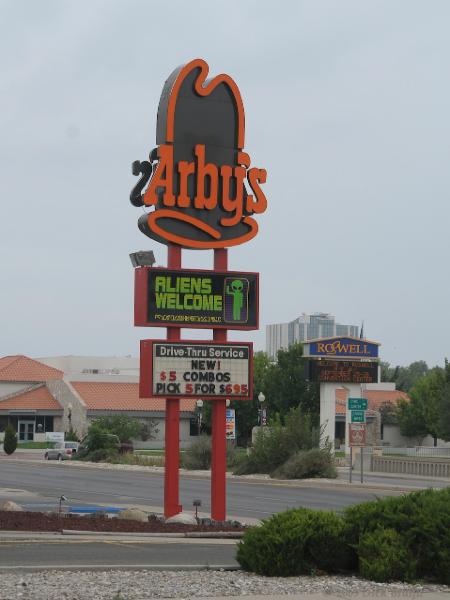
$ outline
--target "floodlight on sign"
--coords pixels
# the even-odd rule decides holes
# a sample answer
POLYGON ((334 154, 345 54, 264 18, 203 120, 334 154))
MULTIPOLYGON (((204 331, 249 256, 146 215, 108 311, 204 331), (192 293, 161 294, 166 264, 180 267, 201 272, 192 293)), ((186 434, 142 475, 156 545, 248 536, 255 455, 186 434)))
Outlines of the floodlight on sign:
POLYGON ((152 267, 155 263, 155 259, 153 251, 137 251, 129 255, 132 264, 134 268, 147 266, 152 267))

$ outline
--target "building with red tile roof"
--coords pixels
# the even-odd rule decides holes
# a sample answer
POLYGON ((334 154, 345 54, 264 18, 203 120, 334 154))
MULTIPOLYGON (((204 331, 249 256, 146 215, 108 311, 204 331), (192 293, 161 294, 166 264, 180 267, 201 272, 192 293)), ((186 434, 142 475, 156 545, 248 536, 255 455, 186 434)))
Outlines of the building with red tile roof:
POLYGON ((63 372, 59 370, 49 366, 23 355, 16 355, 14 356, 7 356, 0 358, 0 381, 7 382, 43 382, 63 378, 63 372))
MULTIPOLYGON (((89 414, 99 411, 106 412, 112 411, 114 412, 119 411, 145 413, 147 412, 158 413, 165 413, 165 400, 160 398, 139 398, 139 383, 134 383, 87 381, 71 381, 71 385, 83 401, 89 414)), ((195 399, 180 399, 180 411, 189 413, 195 410, 196 404, 195 399)))

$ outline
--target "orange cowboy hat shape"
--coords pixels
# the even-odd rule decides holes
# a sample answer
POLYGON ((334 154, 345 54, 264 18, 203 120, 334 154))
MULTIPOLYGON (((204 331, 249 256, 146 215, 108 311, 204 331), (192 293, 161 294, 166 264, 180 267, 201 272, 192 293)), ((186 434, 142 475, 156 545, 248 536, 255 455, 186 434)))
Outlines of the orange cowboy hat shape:
POLYGON ((164 244, 173 243, 186 248, 201 249, 225 248, 249 241, 258 233, 258 226, 252 215, 264 212, 268 203, 260 186, 266 182, 266 170, 250 167, 250 156, 244 151, 245 123, 244 108, 238 87, 229 75, 220 75, 208 80, 209 67, 205 61, 197 59, 175 70, 165 82, 158 108, 156 141, 159 146, 151 152, 149 161, 134 161, 133 174, 142 176, 129 197, 133 205, 154 207, 151 211, 141 216, 138 222, 139 229, 146 235, 164 244))

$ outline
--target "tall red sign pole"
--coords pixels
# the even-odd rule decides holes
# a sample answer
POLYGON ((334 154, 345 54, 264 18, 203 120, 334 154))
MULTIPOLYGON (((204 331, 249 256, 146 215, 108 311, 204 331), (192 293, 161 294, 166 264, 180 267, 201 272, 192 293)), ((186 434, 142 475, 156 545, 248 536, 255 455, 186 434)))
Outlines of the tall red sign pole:
MULTIPOLYGON (((164 514, 166 518, 177 514, 182 511, 182 507, 179 502, 179 426, 180 400, 177 398, 166 398, 165 441, 164 514)), ((168 247, 168 268, 177 269, 181 268, 181 247, 170 244, 168 247)), ((167 340, 176 341, 180 341, 180 327, 167 327, 167 340)))
MULTIPOLYGON (((175 271, 181 268, 181 249, 214 250, 214 273, 227 273, 223 289, 214 293, 197 286, 203 275, 191 278, 197 284, 190 288, 188 275, 183 276, 179 288, 157 290, 161 294, 167 292, 166 304, 160 306, 161 313, 151 319, 146 309, 149 292, 149 272, 136 272, 135 325, 167 327, 167 341, 180 342, 182 325, 177 319, 176 311, 202 310, 211 320, 187 320, 190 327, 212 328, 215 345, 229 346, 226 351, 231 353, 232 343, 227 341, 228 329, 258 329, 257 321, 248 321, 248 299, 250 280, 243 274, 228 272, 228 248, 248 242, 257 235, 258 226, 254 216, 266 210, 267 200, 261 186, 266 182, 267 171, 251 165, 251 158, 245 151, 245 114, 239 88, 230 76, 223 74, 208 79, 209 67, 203 59, 195 59, 173 71, 165 83, 158 108, 156 135, 157 147, 150 152, 149 160, 133 162, 132 173, 141 177, 130 194, 130 202, 137 207, 147 206, 151 209, 140 216, 138 223, 140 231, 150 238, 168 245, 168 269, 175 271), (163 318, 166 310, 174 311, 166 322, 163 318), (200 302, 202 309, 192 304, 194 296, 200 302)), ((146 348, 153 348, 153 340, 141 340, 140 395, 144 398, 151 398, 153 394, 166 399, 164 511, 166 518, 182 511, 179 501, 179 440, 180 396, 205 397, 198 385, 199 379, 188 381, 183 374, 172 371, 174 378, 181 377, 180 381, 164 387, 165 374, 156 385, 163 385, 160 396, 153 384, 153 366, 157 356, 146 354, 146 348)), ((193 359, 189 368, 199 371, 209 370, 211 386, 206 393, 212 400, 211 514, 213 519, 223 521, 226 517, 226 396, 231 395, 240 400, 252 399, 250 344, 247 349, 246 381, 234 384, 222 385, 231 378, 208 366, 192 366, 193 359)), ((244 355, 226 360, 246 360, 244 355)), ((258 297, 257 292, 252 301, 257 307, 258 297)))
MULTIPOLYGON (((211 472, 211 518, 218 521, 224 521, 226 517, 226 399, 219 399, 212 402, 212 449, 211 472)), ((214 252, 214 270, 221 271, 228 271, 228 249, 216 249, 214 252)), ((219 342, 227 342, 227 329, 215 329, 213 332, 213 340, 219 342)))

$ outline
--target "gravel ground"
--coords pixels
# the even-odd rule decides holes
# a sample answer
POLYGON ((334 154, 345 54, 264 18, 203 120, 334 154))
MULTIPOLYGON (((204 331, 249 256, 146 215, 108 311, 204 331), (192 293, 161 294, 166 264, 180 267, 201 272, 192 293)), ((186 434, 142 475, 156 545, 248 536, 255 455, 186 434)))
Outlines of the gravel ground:
POLYGON ((433 585, 379 584, 352 577, 325 576, 321 577, 266 578, 238 571, 230 572, 206 571, 109 571, 87 572, 65 571, 41 571, 17 574, 1 573, 0 600, 143 600, 161 598, 198 598, 216 596, 246 596, 254 594, 282 596, 286 594, 312 593, 335 594, 344 598, 350 595, 361 598, 370 594, 379 597, 407 598, 425 592, 450 591, 450 587, 433 585))

